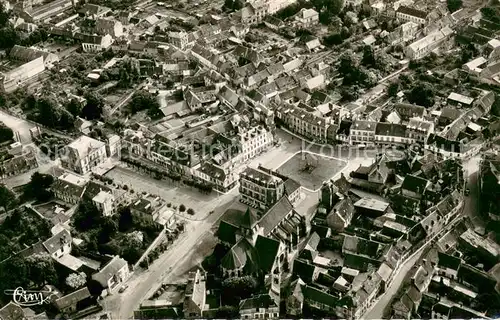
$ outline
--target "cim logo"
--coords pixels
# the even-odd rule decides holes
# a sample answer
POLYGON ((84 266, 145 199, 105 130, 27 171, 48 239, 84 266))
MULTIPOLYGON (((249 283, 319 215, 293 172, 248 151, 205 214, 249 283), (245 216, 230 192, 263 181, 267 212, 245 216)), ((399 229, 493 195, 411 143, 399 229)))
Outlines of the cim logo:
POLYGON ((14 290, 5 290, 4 293, 13 297, 13 302, 19 306, 23 307, 27 307, 39 305, 46 304, 50 303, 50 299, 55 293, 50 290, 48 291, 35 291, 25 290, 21 287, 19 287, 14 290))

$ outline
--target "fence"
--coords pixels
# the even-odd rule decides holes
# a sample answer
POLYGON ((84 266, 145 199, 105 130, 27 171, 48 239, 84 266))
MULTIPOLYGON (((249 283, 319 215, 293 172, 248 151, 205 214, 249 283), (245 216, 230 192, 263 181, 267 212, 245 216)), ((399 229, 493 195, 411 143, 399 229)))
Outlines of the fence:
POLYGON ((164 228, 152 243, 146 250, 136 263, 135 263, 132 268, 134 271, 144 259, 147 258, 148 254, 153 250, 165 239, 166 233, 166 229, 164 228))

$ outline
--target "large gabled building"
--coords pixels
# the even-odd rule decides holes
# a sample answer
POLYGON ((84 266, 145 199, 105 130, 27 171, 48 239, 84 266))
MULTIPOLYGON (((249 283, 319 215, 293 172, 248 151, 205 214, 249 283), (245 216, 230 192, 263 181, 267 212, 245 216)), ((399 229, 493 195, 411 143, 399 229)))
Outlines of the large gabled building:
POLYGON ((67 146, 67 152, 66 157, 62 158, 61 161, 62 166, 79 174, 88 174, 92 169, 105 161, 107 157, 106 149, 106 145, 105 143, 83 135, 67 146))

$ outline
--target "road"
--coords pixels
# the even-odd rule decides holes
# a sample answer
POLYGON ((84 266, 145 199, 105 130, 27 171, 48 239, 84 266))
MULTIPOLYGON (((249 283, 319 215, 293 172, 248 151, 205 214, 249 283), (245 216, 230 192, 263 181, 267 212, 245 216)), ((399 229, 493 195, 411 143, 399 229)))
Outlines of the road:
MULTIPOLYGON (((416 254, 407 261, 403 265, 391 284, 384 294, 379 297, 379 298, 369 311, 364 315, 363 319, 381 319, 384 315, 384 311, 394 298, 409 271, 410 271, 419 259, 424 251, 423 248, 427 247, 431 242, 426 242, 428 243, 420 248, 418 254, 416 254)), ((466 196, 462 214, 470 217, 477 229, 483 227, 482 222, 479 217, 478 206, 478 195, 477 180, 480 156, 479 155, 464 162, 464 170, 468 180, 468 186, 470 189, 470 194, 467 198, 466 196)))
POLYGON ((39 167, 19 175, 5 179, 2 182, 12 188, 25 184, 29 182, 32 174, 35 172, 48 173, 55 166, 59 164, 59 162, 50 159, 42 153, 39 149, 32 141, 30 129, 35 127, 35 124, 25 120, 10 115, 4 111, 0 109, 0 122, 2 122, 8 127, 13 130, 15 135, 19 138, 24 147, 32 149, 35 152, 39 167))
POLYGON ((196 266, 202 261, 191 258, 197 247, 201 246, 203 241, 210 233, 211 229, 234 199, 230 197, 221 197, 219 205, 213 214, 208 217, 205 221, 190 222, 186 224, 186 230, 176 241, 174 245, 151 264, 147 271, 134 273, 128 282, 129 286, 127 290, 121 294, 117 293, 105 299, 104 307, 112 313, 112 319, 128 319, 144 300, 151 296, 161 283, 174 283, 187 271, 196 266))
POLYGON ((30 131, 30 129, 35 127, 35 125, 25 120, 20 119, 9 114, 2 110, 0 110, 0 121, 4 123, 5 125, 13 130, 15 135, 19 135, 21 143, 26 144, 32 142, 30 131))

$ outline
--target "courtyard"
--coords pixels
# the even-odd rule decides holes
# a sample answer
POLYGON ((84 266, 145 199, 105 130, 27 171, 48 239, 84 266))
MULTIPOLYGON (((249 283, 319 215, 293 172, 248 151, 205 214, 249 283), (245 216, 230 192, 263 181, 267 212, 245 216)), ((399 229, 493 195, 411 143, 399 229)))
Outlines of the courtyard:
POLYGON ((329 180, 335 176, 345 167, 347 163, 346 161, 330 157, 323 156, 319 154, 307 152, 297 152, 277 169, 278 172, 295 180, 301 184, 306 189, 313 191, 319 189, 323 182, 329 180))
POLYGON ((116 166, 104 175, 110 178, 116 183, 120 185, 126 185, 137 194, 142 194, 146 193, 153 196, 157 195, 163 199, 168 203, 177 208, 182 204, 186 207, 186 209, 190 208, 194 210, 194 215, 190 215, 186 213, 177 213, 189 220, 202 220, 213 210, 228 198, 234 198, 237 193, 237 188, 233 188, 229 193, 223 195, 213 191, 209 194, 204 194, 200 192, 194 187, 185 186, 179 183, 165 180, 157 180, 144 173, 139 173, 127 168, 116 166))

